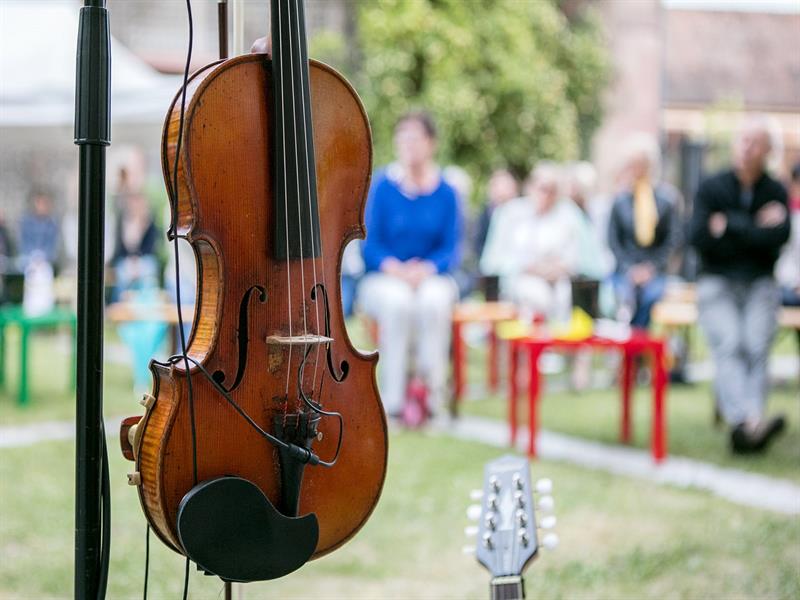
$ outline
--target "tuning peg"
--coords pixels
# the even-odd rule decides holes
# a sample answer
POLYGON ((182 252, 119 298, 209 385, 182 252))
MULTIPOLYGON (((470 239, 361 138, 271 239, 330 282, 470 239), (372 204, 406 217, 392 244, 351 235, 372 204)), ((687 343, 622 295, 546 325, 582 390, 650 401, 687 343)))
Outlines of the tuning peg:
POLYGON ((551 494, 553 487, 552 481, 548 478, 543 478, 536 481, 536 491, 541 494, 551 494))
POLYGON ((464 533, 466 537, 476 537, 480 528, 477 526, 468 526, 464 528, 464 533))
POLYGON ((490 509, 495 510, 498 508, 498 498, 497 494, 493 493, 487 497, 487 504, 490 509))
POLYGON ((543 496, 539 498, 538 507, 541 511, 546 512, 552 512, 554 508, 554 501, 552 496, 543 496))
POLYGON ((518 531, 518 536, 521 544, 525 547, 527 547, 529 543, 529 537, 526 529, 524 528, 523 528, 518 531))
POLYGON ((524 510, 520 509, 517 509, 515 514, 519 525, 523 527, 527 525, 528 519, 527 515, 524 510))
POLYGON ((480 505, 474 504, 469 506, 468 507, 466 513, 468 519, 472 521, 476 521, 480 518, 482 510, 480 505))
POLYGON ((543 517, 539 521, 539 526, 543 529, 551 529, 555 527, 556 523, 556 517, 553 515, 548 515, 543 517))
POLYGON ((467 555, 475 554, 476 550, 475 546, 469 545, 462 547, 462 554, 467 555))
POLYGON ((551 532, 545 535, 542 540, 542 545, 545 549, 550 550, 554 550, 558 547, 559 543, 559 539, 556 534, 551 532))
POLYGON ((469 495, 471 500, 474 501, 480 501, 483 497, 483 491, 479 489, 474 489, 470 491, 469 495))
POLYGON ((489 483, 491 487, 494 492, 499 492, 501 486, 499 480, 496 476, 491 476, 489 480, 489 483))

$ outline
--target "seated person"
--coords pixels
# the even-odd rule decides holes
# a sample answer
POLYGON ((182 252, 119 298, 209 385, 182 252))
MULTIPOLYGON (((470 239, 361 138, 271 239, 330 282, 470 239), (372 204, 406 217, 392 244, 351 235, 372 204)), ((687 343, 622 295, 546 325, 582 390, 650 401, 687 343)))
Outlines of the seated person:
POLYGON ((366 220, 367 236, 363 246, 363 256, 367 273, 361 281, 358 293, 360 308, 377 322, 379 331, 380 371, 380 392, 388 416, 400 417, 404 405, 409 351, 414 343, 415 370, 428 387, 428 407, 435 413, 443 404, 448 364, 452 307, 457 298, 457 287, 449 274, 458 266, 461 229, 461 218, 456 192, 443 179, 434 159, 436 147, 436 131, 432 120, 426 113, 414 112, 403 116, 396 125, 394 140, 398 161, 374 177, 368 198, 366 220))
POLYGON ((491 175, 487 185, 487 196, 486 201, 477 218, 475 225, 473 245, 475 260, 479 261, 485 247, 492 216, 496 209, 513 199, 519 197, 519 186, 517 181, 510 171, 503 169, 496 169, 491 175))
POLYGON ((699 324, 706 337, 715 367, 714 389, 721 415, 730 427, 731 450, 736 453, 762 452, 785 427, 784 416, 765 417, 768 383, 767 365, 769 353, 777 328, 777 316, 780 298, 773 272, 781 247, 789 239, 790 229, 786 190, 766 172, 766 162, 772 146, 767 124, 762 117, 750 117, 735 139, 733 151, 733 167, 706 179, 698 188, 690 229, 690 239, 701 259, 701 269, 697 285, 699 324))
POLYGON ((159 235, 148 200, 142 192, 126 190, 120 193, 121 210, 116 225, 115 247, 110 264, 114 267, 116 280, 115 300, 119 300, 122 293, 132 288, 156 285, 158 281, 159 267, 156 252, 159 235))
POLYGON ((571 291, 570 278, 576 273, 579 257, 579 234, 581 229, 577 211, 568 199, 559 196, 559 171, 555 165, 541 164, 535 168, 526 187, 527 196, 511 200, 494 211, 480 263, 481 274, 488 276, 495 275, 500 277, 501 296, 518 305, 522 320, 530 320, 536 315, 556 320, 567 321, 571 308, 571 291))
POLYGON ((20 223, 19 252, 21 263, 20 268, 24 269, 33 256, 39 256, 49 263, 51 267, 55 267, 58 256, 60 240, 59 226, 54 215, 51 196, 46 191, 38 190, 31 195, 31 211, 24 215, 20 223))
POLYGON ((665 186, 655 183, 660 157, 657 142, 648 136, 642 136, 632 140, 628 149, 621 176, 623 189, 615 198, 609 221, 608 242, 616 260, 616 270, 612 278, 619 306, 618 317, 627 320, 636 328, 648 328, 652 306, 661 298, 665 289, 667 264, 680 232, 673 199, 674 192, 665 186))

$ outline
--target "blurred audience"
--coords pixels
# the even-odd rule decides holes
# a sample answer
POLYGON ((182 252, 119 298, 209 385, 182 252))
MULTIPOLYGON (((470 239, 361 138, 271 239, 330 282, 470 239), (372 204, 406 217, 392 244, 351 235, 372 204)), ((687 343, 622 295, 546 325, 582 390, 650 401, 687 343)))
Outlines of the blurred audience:
POLYGON ((51 195, 47 191, 41 190, 35 190, 31 196, 31 210, 23 216, 20 225, 19 252, 21 263, 20 267, 24 270, 33 257, 38 257, 48 263, 53 269, 57 264, 60 242, 60 231, 58 223, 53 213, 53 207, 51 195))
POLYGON ((14 255, 15 257, 14 246, 7 225, 4 209, 0 206, 0 304, 10 301, 7 282, 10 273, 16 271, 14 264, 14 255))
POLYGON ((722 416, 731 428, 731 448, 735 453, 762 452, 785 425, 784 417, 764 418, 768 387, 767 358, 776 330, 779 292, 773 273, 780 249, 789 237, 790 227, 787 208, 787 194, 782 185, 767 174, 765 165, 772 146, 768 125, 763 117, 750 116, 736 137, 733 148, 733 167, 705 180, 699 188, 690 225, 691 243, 697 248, 701 261, 701 274, 697 285, 700 325, 706 336, 715 365, 715 387, 717 406, 722 416))
POLYGON ((486 202, 477 218, 474 237, 474 248, 475 254, 478 258, 482 256, 486 241, 492 216, 497 208, 503 205, 510 200, 519 197, 519 185, 515 177, 507 169, 497 169, 491 175, 487 185, 487 197, 486 202))
POLYGON ((519 306, 522 319, 528 320, 536 316, 563 321, 568 320, 571 307, 570 278, 577 272, 580 248, 580 224, 577 213, 569 199, 560 197, 559 183, 560 175, 556 164, 542 163, 535 168, 526 187, 526 196, 508 201, 494 211, 480 263, 481 274, 488 276, 495 275, 500 277, 501 295, 519 306))
POLYGON ((394 136, 397 161, 374 176, 368 199, 366 219, 367 237, 363 245, 363 256, 367 272, 359 286, 359 303, 363 311, 378 323, 380 359, 380 389, 385 409, 391 417, 401 416, 405 400, 409 351, 414 348, 414 373, 423 380, 428 392, 428 406, 434 413, 443 406, 448 364, 452 307, 457 298, 457 287, 450 275, 458 265, 462 223, 457 193, 444 179, 434 159, 437 145, 436 129, 431 117, 422 111, 405 114, 397 123, 394 136))
POLYGON ((365 271, 364 261, 362 256, 360 240, 354 240, 346 246, 342 256, 341 275, 341 295, 344 317, 350 317, 353 313, 357 295, 358 283, 363 276, 365 271))
POLYGON ((0 273, 5 273, 11 266, 10 264, 15 254, 14 251, 14 247, 6 221, 5 213, 2 207, 0 207, 0 273))
POLYGON ((159 267, 156 252, 159 235, 148 199, 141 191, 126 184, 127 180, 125 169, 121 169, 119 191, 117 197, 117 202, 120 209, 116 225, 115 247, 111 261, 115 275, 115 300, 119 300, 120 296, 124 291, 136 287, 158 285, 159 267))
POLYGON ((656 139, 643 134, 630 139, 624 158, 620 179, 622 190, 615 198, 609 219, 608 242, 617 263, 613 279, 618 305, 617 317, 621 320, 628 320, 634 327, 645 328, 649 326, 651 309, 664 293, 666 282, 665 276, 669 257, 679 241, 679 224, 671 191, 658 183, 660 166, 660 153, 656 139))
POLYGON ((782 304, 788 306, 800 306, 800 161, 792 169, 789 187, 789 209, 791 225, 791 232, 789 242, 784 246, 776 267, 776 278, 780 287, 782 304))
POLYGON ((608 202, 592 197, 597 177, 595 167, 587 162, 578 162, 567 165, 565 175, 566 194, 578 209, 580 225, 581 224, 579 261, 577 269, 578 275, 586 279, 602 281, 611 273, 613 261, 614 260, 607 243, 609 212, 608 202))
POLYGON ((445 182, 455 190, 460 213, 464 221, 462 234, 458 250, 460 259, 458 267, 450 274, 456 282, 458 288, 459 298, 465 297, 471 293, 475 285, 475 260, 468 245, 468 238, 470 229, 468 219, 470 213, 469 206, 469 201, 472 195, 473 184, 472 179, 466 170, 456 165, 448 165, 442 169, 442 176, 445 182))

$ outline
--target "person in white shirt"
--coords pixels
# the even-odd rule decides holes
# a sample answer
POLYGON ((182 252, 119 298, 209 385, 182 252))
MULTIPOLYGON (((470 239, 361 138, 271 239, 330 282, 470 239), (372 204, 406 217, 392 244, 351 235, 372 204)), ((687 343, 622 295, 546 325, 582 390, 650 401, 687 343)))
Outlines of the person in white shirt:
POLYGON ((510 201, 497 209, 492 217, 486 243, 480 262, 481 274, 499 276, 501 295, 518 306, 524 320, 539 315, 551 320, 568 320, 571 307, 571 292, 570 279, 578 270, 581 226, 576 208, 569 199, 561 197, 559 188, 560 174, 557 165, 546 163, 537 166, 532 173, 526 188, 527 195, 510 201))

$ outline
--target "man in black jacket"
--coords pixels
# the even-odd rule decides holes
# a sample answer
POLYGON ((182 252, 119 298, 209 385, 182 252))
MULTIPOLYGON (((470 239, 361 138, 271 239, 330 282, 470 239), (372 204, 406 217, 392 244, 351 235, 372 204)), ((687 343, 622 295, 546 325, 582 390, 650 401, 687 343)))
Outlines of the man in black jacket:
POLYGON ((639 134, 629 141, 625 163, 621 176, 624 188, 615 198, 609 219, 608 234, 608 244, 616 262, 616 269, 612 279, 619 306, 618 319, 626 312, 631 325, 645 330, 649 327, 652 307, 663 295, 666 285, 666 274, 669 257, 677 245, 680 234, 673 191, 669 186, 657 182, 660 159, 660 152, 657 141, 649 135, 639 134))
POLYGON ((770 419, 764 417, 767 392, 767 359, 776 329, 779 294, 773 275, 773 269, 781 247, 788 240, 790 227, 787 208, 787 194, 782 185, 767 174, 765 168, 772 144, 764 118, 750 117, 737 136, 733 150, 733 169, 724 171, 704 181, 698 190, 689 232, 691 243, 697 248, 702 264, 697 287, 701 327, 708 341, 716 368, 715 387, 719 411, 731 428, 731 448, 736 453, 761 452, 786 425, 781 415, 770 419))

